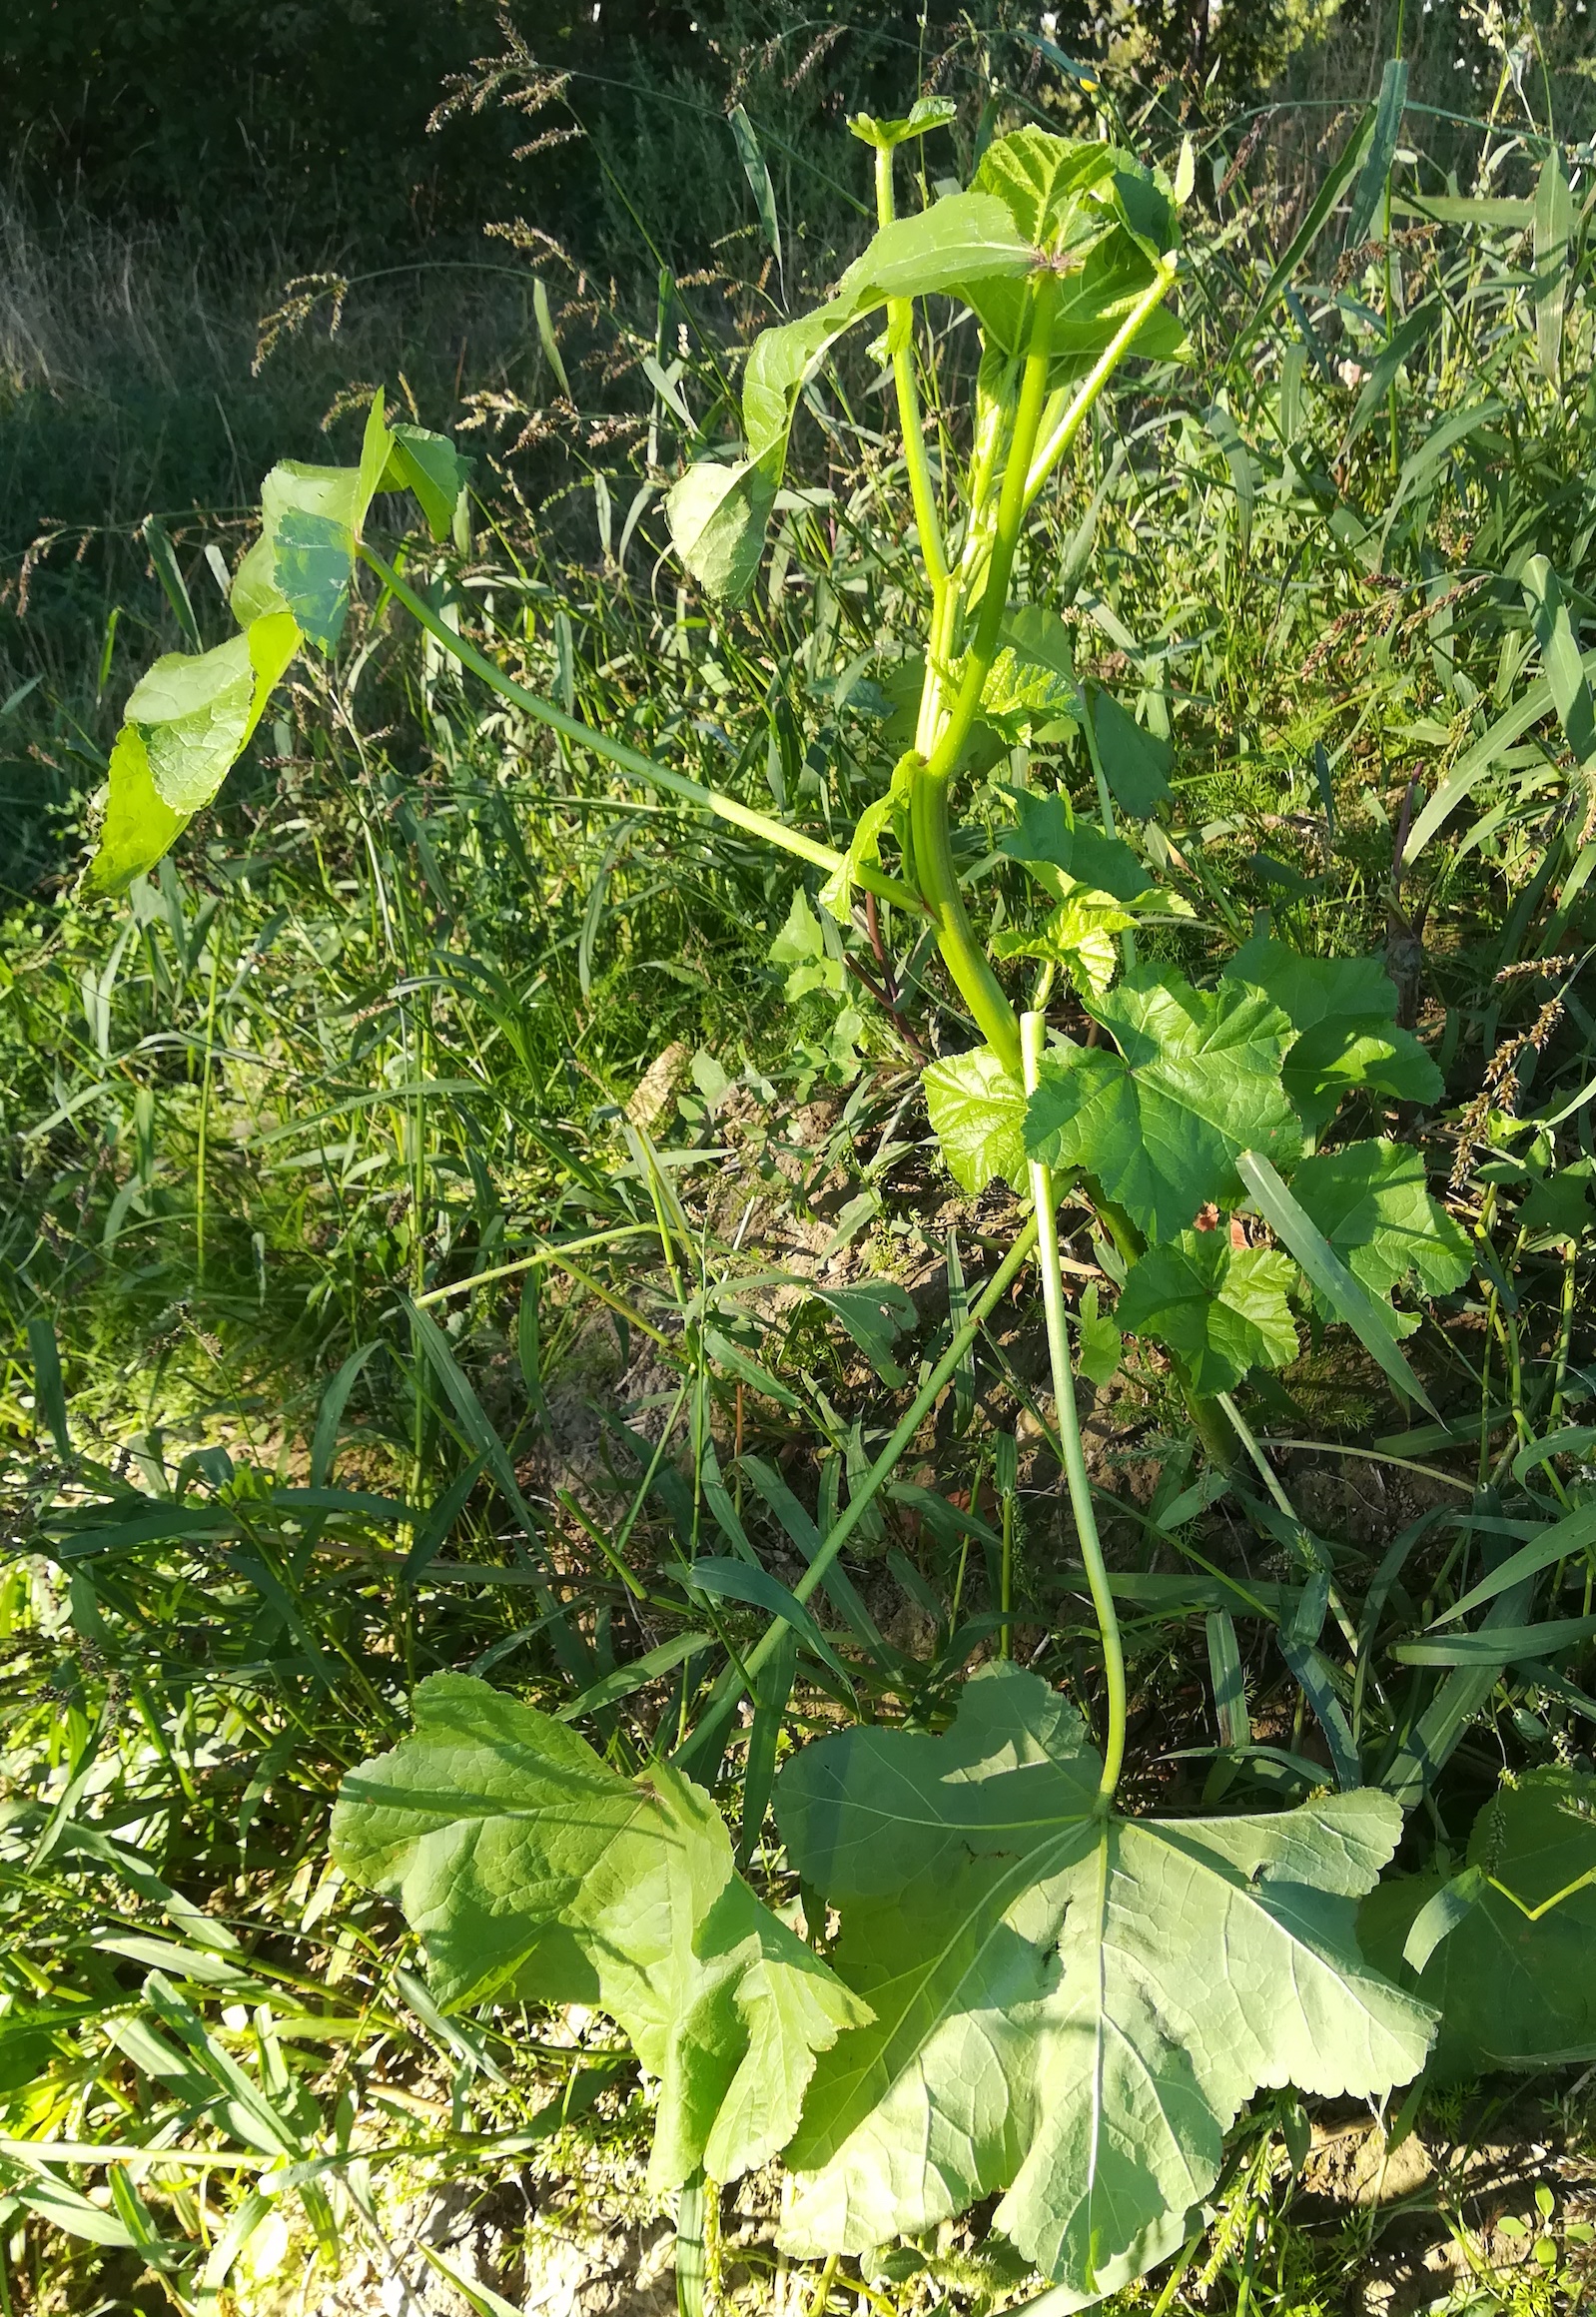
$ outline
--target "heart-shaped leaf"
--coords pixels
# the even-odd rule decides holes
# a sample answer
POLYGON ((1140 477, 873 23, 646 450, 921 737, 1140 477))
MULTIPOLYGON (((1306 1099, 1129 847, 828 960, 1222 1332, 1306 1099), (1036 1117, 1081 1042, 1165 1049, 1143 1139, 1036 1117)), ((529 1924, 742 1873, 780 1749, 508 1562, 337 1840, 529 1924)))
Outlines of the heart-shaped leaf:
POLYGON ((922 1075, 928 1110, 948 1169, 962 1188, 974 1196, 995 1178, 1019 1186, 1027 1176, 1025 1142, 1026 1097, 1021 1082, 989 1047, 981 1047, 931 1065, 922 1075))

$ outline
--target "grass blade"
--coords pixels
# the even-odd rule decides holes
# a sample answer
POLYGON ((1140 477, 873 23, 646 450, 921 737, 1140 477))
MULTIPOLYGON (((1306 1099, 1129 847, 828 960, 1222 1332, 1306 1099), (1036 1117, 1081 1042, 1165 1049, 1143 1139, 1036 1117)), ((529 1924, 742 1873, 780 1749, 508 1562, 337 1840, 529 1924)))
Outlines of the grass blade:
POLYGON ((1236 1167, 1256 1206, 1334 1312, 1354 1333, 1401 1393, 1416 1399, 1438 1421, 1438 1414, 1399 1347, 1390 1307, 1379 1305, 1342 1262, 1290 1192, 1268 1159, 1258 1153, 1246 1152, 1237 1157, 1236 1167))
POLYGON ((1217 1728, 1221 1744, 1227 1747, 1245 1747, 1252 1741, 1236 1632, 1229 1612, 1223 1609, 1210 1612, 1205 1619, 1207 1649, 1217 1728))
POLYGON ((1596 1615, 1551 1620, 1527 1626, 1513 1626, 1437 1638, 1424 1637, 1394 1647, 1391 1654, 1400 1662, 1417 1665, 1469 1666, 1532 1663, 1596 1638, 1596 1615))
POLYGON ((1558 143, 1552 142, 1539 175, 1534 205, 1535 307, 1537 358, 1542 372, 1554 386, 1558 384, 1566 298, 1569 276, 1569 249, 1572 226, 1572 207, 1570 189, 1558 143))
POLYGON ((1346 235, 1346 248, 1353 251, 1368 238, 1387 189, 1407 96, 1408 65, 1405 59, 1391 59, 1384 64, 1370 141, 1352 200, 1346 235))
POLYGON ((36 1314, 28 1320, 27 1333, 33 1368, 36 1406, 44 1414, 59 1455, 65 1462, 72 1454, 65 1393, 56 1330, 48 1314, 36 1314))
POLYGON ((1544 555, 1534 555, 1524 567, 1522 586, 1552 699, 1570 749, 1581 768, 1588 767, 1596 756, 1596 707, 1572 623, 1556 574, 1544 555))
POLYGON ((1450 1623, 1513 1586, 1531 1578, 1566 1557, 1588 1550, 1596 1539, 1596 1503, 1582 1505, 1522 1547, 1471 1589, 1457 1604, 1432 1621, 1430 1629, 1450 1623))
POLYGON ((312 1445, 310 1475, 312 1488, 323 1488, 332 1480, 340 1427, 353 1387, 361 1372, 378 1347, 374 1340, 357 1349, 345 1360, 325 1392, 320 1406, 312 1445))
POLYGON ((773 185, 754 127, 744 107, 739 104, 733 107, 727 119, 755 202, 762 231, 774 258, 785 305, 783 250, 773 185))
POLYGON ((623 1666, 618 1667, 557 1711, 555 1718, 568 1723, 597 1712, 627 1696, 702 1651, 717 1645, 714 1635, 693 1631, 676 1636, 623 1666))

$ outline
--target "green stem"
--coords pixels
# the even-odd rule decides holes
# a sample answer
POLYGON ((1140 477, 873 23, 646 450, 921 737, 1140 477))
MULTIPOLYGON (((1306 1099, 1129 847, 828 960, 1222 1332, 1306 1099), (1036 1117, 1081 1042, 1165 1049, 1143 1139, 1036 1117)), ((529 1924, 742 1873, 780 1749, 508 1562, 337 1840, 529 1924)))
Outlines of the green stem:
MULTIPOLYGON (((356 549, 388 589, 443 648, 507 701, 592 754, 834 875, 843 867, 843 857, 832 848, 664 766, 564 712, 511 679, 481 652, 446 626, 426 602, 363 540, 356 549)), ((853 881, 881 897, 924 916, 926 906, 908 886, 866 865, 852 871, 853 881)))
POLYGON ((1009 1071, 1018 1072, 1021 1060, 1017 1018, 972 928, 960 892, 949 823, 948 794, 955 765, 972 728, 998 647, 1011 576, 1024 518, 1026 480, 1045 402, 1059 285, 1056 276, 1043 274, 1035 294, 1030 340, 981 607, 960 686, 947 723, 911 789, 910 818, 917 883, 936 923, 941 956, 986 1040, 1009 1071))
POLYGON ((214 1041, 222 928, 214 915, 210 933, 212 954, 198 1136, 196 1170, 196 1276, 203 1285, 206 1265, 206 1212, 209 1119, 213 1073, 214 1041))
MULTIPOLYGON (((922 423, 913 364, 913 301, 905 297, 887 301, 887 329, 909 483, 922 552, 934 599, 939 600, 947 582, 948 569, 922 423)), ((892 222, 895 214, 893 186, 893 149, 884 145, 876 148, 876 185, 878 221, 883 227, 892 222)))
MULTIPOLYGON (((1070 1358, 1051 1168, 1032 1160, 1030 1170, 1056 1413, 1066 1477, 1083 1560, 1102 1638, 1109 1719, 1098 1807, 1105 1815, 1113 1802, 1123 1767, 1128 1721, 1127 1683, 1122 1640, 1097 1525, 1081 1436, 1070 1358)), ((1038 1012, 1027 1012, 1021 1023, 1022 1061, 1027 1094, 1036 1092, 1045 1033, 1045 1018, 1038 1012)))
POLYGON ((1040 449, 1034 453, 1027 477, 1025 505, 1028 509, 1063 453, 1071 446, 1082 424, 1141 330, 1168 293, 1175 280, 1177 268, 1173 259, 1164 259, 1155 278, 1084 381, 1067 410, 1046 436, 1040 449))
POLYGON ((1572 1237, 1566 1243, 1560 1327, 1552 1392, 1548 1412, 1547 1431, 1556 1431, 1560 1422, 1569 1363, 1575 1306, 1575 1282, 1577 1243, 1572 1237))
POLYGON ((984 1039, 1012 1075, 1021 1066, 1017 1018, 972 928, 959 887, 948 810, 946 781, 935 782, 924 770, 914 779, 910 794, 910 822, 915 870, 923 898, 935 921, 940 952, 984 1039))

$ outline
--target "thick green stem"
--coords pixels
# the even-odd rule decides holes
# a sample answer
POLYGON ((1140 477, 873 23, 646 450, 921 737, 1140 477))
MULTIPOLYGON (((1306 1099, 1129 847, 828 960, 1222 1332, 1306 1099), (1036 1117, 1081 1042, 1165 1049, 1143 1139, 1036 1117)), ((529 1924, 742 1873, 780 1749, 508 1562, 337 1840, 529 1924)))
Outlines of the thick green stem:
POLYGON ((960 893, 948 812, 946 782, 933 782, 924 771, 913 782, 910 797, 910 817, 915 873, 922 897, 936 922, 940 952, 982 1035, 1009 1072, 1017 1074, 1021 1063, 1016 1015, 974 933, 960 893))
MULTIPOLYGON (((1124 1760, 1128 1714, 1127 1684, 1122 1640, 1097 1525, 1081 1435, 1071 1367, 1051 1168, 1034 1160, 1030 1168, 1056 1413, 1065 1472, 1083 1560, 1100 1629, 1108 1703, 1108 1723, 1099 1806, 1106 1814, 1116 1793, 1124 1760)), ((1036 1092, 1045 1033, 1045 1018, 1038 1012, 1028 1012, 1021 1022, 1022 1064, 1027 1094, 1036 1092)))
POLYGON ((998 646, 1013 565, 1024 518, 1026 479, 1045 403, 1058 285, 1056 276, 1044 273, 1036 288, 1030 339, 982 603, 960 686, 947 723, 911 791, 910 816, 917 883, 937 925, 941 955, 984 1036, 1010 1072, 1021 1066, 1017 1018, 972 928, 960 893, 949 824, 948 798, 954 767, 972 728, 998 646))
MULTIPOLYGON (((358 552, 389 590, 442 647, 509 703, 592 754, 833 875, 843 867, 843 857, 833 849, 671 769, 565 713, 505 675, 492 661, 448 627, 414 590, 365 542, 358 542, 358 552)), ((908 886, 864 864, 852 870, 853 881, 885 899, 925 915, 923 902, 908 886)))

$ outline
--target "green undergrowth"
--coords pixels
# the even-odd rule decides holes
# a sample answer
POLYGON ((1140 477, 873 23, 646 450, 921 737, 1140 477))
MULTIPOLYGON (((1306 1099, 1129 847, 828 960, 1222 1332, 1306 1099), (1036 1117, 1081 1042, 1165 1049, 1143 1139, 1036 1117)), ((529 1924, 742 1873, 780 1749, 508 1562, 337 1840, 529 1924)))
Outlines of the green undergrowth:
MULTIPOLYGON (((811 375, 763 342, 779 414, 727 389, 739 360, 667 282, 650 334, 614 328, 625 436, 573 430, 552 389, 576 322, 533 315, 534 383, 576 464, 529 510, 504 433, 456 427, 446 395, 351 413, 336 503, 286 469, 245 573, 226 526, 183 534, 129 590, 90 759, 162 642, 185 652, 129 709, 101 822, 78 775, 61 825, 93 879, 30 887, 10 910, 0 1005, 7 1553, 0 1589, 0 2190, 11 2309, 534 2306, 536 2294, 670 2274, 681 2308, 1073 2308, 1101 2290, 1126 2309, 1578 2308, 1592 2276, 1594 1366, 1586 1316, 1596 1025, 1585 1004, 1596 743, 1588 669, 1592 331, 1583 178, 1544 138, 1500 160, 1484 210, 1401 144, 1401 83, 1325 153, 1325 200, 1286 220, 1226 173, 1244 131, 1190 152, 1141 121, 1167 176, 1083 160, 1084 195, 1009 230, 966 208, 985 274, 888 279, 919 198, 846 275, 837 326, 884 300, 897 386, 855 339, 811 375), (961 480, 971 402, 1013 432, 1104 350, 1059 377, 1032 252, 1083 217, 1169 332, 1081 413, 1070 454, 1020 520, 961 480), (943 864, 925 784, 945 769, 960 805, 943 864), (1013 371, 981 376, 961 288, 1013 371), (985 569, 1014 608, 982 641, 985 569)), ((971 178, 977 123, 920 115, 899 131, 971 178)), ((985 193, 1053 147, 1018 141, 979 163, 985 193)))

